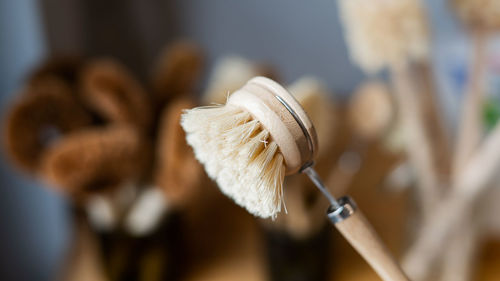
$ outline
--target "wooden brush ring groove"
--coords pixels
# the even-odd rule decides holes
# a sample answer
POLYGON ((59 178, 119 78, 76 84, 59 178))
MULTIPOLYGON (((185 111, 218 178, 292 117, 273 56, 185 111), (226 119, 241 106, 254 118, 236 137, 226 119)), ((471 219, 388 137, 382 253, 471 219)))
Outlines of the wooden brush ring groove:
MULTIPOLYGON (((294 113, 293 120, 289 127, 289 130, 297 134, 297 141, 302 157, 303 164, 313 161, 316 156, 318 145, 318 141, 316 131, 309 117, 299 103, 286 89, 276 82, 266 77, 255 77, 248 82, 248 84, 260 86, 267 90, 272 94, 273 94, 275 99, 280 98, 289 108, 294 113), (306 139, 306 144, 300 141, 306 139)), ((284 108, 284 106, 280 101, 280 106, 284 108)), ((287 108, 287 112, 291 115, 291 114, 287 108)))
POLYGON ((300 104, 286 89, 276 82, 271 79, 264 77, 256 77, 249 81, 249 83, 260 85, 265 88, 274 93, 274 95, 278 96, 284 100, 288 104, 298 117, 305 128, 310 137, 311 137, 312 145, 311 149, 315 157, 317 150, 318 143, 316 131, 313 124, 311 120, 303 108, 300 104))
POLYGON ((280 114, 271 109, 267 103, 263 102, 261 95, 256 94, 252 91, 248 91, 245 89, 240 89, 231 95, 228 101, 228 103, 242 108, 249 112, 253 117, 261 123, 263 127, 269 131, 272 139, 276 142, 284 158, 287 174, 291 171, 299 169, 301 162, 300 153, 293 137, 282 120, 280 114))
POLYGON ((244 108, 253 115, 255 119, 259 120, 262 124, 270 133, 273 140, 277 143, 285 161, 287 175, 298 172, 303 165, 313 160, 317 145, 316 133, 312 124, 302 108, 287 91, 278 84, 268 78, 258 77, 251 80, 239 90, 229 97, 228 103, 244 108), (295 118, 276 96, 281 97, 294 112, 296 114, 295 118), (304 131, 298 123, 300 121, 309 135, 309 140, 304 131), (295 119, 299 117, 299 121, 295 119))

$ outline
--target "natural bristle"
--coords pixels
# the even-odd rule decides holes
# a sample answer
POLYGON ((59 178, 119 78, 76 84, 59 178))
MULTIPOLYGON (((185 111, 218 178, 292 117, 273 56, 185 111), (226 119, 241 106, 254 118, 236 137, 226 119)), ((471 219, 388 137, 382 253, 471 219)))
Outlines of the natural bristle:
POLYGON ((497 30, 500 29, 500 5, 498 0, 453 0, 452 3, 456 11, 458 16, 468 25, 472 28, 489 29, 497 30))
POLYGON ((338 0, 339 7, 352 60, 358 64, 364 71, 375 72, 385 67, 402 63, 407 59, 414 60, 421 60, 427 58, 429 51, 428 36, 428 28, 423 8, 419 0, 338 0))
POLYGON ((262 218, 275 217, 281 210, 283 194, 283 184, 285 173, 285 164, 283 156, 280 152, 277 144, 272 139, 270 134, 261 124, 258 120, 253 119, 252 115, 241 108, 231 105, 219 106, 201 107, 185 111, 182 117, 181 124, 187 135, 187 141, 193 148, 196 158, 204 165, 208 175, 217 182, 222 192, 233 199, 236 203, 244 207, 251 213, 262 218))

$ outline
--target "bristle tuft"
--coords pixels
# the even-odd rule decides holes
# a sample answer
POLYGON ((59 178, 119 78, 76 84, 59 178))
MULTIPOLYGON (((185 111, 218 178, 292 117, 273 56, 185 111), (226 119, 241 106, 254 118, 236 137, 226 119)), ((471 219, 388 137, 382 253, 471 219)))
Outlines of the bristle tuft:
POLYGON ((426 59, 429 53, 429 38, 427 21, 423 7, 419 0, 338 0, 341 17, 344 27, 347 41, 350 48, 350 55, 353 61, 359 65, 362 69, 368 72, 376 72, 387 66, 399 64, 409 59, 419 61, 426 59))
POLYGON ((456 12, 460 19, 462 19, 470 28, 489 29, 496 30, 500 29, 500 3, 496 0, 454 0, 450 2, 452 2, 456 12))
POLYGON ((285 172, 284 158, 279 151, 278 145, 272 140, 269 132, 263 127, 259 121, 252 118, 251 114, 234 105, 201 107, 185 111, 182 117, 181 124, 187 134, 187 141, 193 148, 197 159, 204 165, 208 175, 217 182, 222 192, 233 199, 236 203, 246 208, 250 213, 263 218, 275 218, 280 211, 283 200, 283 184, 285 172))

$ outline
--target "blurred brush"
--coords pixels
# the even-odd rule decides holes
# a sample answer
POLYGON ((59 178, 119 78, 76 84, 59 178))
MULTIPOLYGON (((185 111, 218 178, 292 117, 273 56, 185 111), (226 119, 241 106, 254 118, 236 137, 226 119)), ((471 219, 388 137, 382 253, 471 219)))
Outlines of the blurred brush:
POLYGON ((120 124, 129 124, 135 126, 138 131, 147 131, 151 124, 152 114, 151 103, 150 98, 140 84, 127 70, 126 68, 115 61, 108 59, 90 61, 82 71, 81 81, 82 89, 81 93, 85 102, 95 112, 106 122, 120 124))
MULTIPOLYGON (((484 129, 481 121, 482 116, 481 111, 484 91, 482 78, 484 77, 485 67, 484 47, 485 43, 481 35, 476 34, 476 38, 474 44, 475 53, 473 66, 469 74, 470 75, 464 98, 461 116, 459 125, 458 138, 453 166, 453 173, 455 178, 462 173, 465 165, 479 145, 482 137, 484 129)), ((472 214, 468 214, 459 225, 460 227, 459 234, 455 234, 448 248, 443 261, 443 271, 441 280, 466 281, 471 278, 474 253, 477 242, 476 241, 477 230, 472 228, 480 227, 473 220, 472 214)), ((473 209, 471 205, 468 209, 473 209)))
POLYGON ((40 160, 46 149, 52 145, 55 141, 68 133, 82 128, 89 125, 92 121, 89 115, 76 101, 70 88, 58 78, 51 77, 41 80, 39 80, 36 87, 28 87, 23 90, 18 100, 12 105, 7 114, 4 135, 4 141, 7 154, 10 158, 17 166, 26 171, 33 174, 37 174, 40 167, 40 160))
POLYGON ((468 84, 465 91, 460 123, 459 133, 456 150, 456 156, 454 160, 454 174, 457 175, 462 171, 463 167, 467 162, 471 155, 477 148, 484 131, 482 120, 482 112, 484 89, 484 80, 486 68, 485 46, 486 42, 483 35, 476 35, 474 42, 474 47, 473 64, 469 72, 469 77, 468 84))
POLYGON ((437 179, 431 147, 425 128, 420 103, 419 90, 412 76, 411 69, 411 63, 427 59, 429 53, 428 28, 424 10, 419 0, 380 0, 376 1, 358 0, 338 0, 339 7, 352 60, 366 72, 372 74, 388 67, 391 74, 391 80, 394 85, 398 110, 405 133, 407 154, 418 173, 419 185, 418 195, 424 217, 429 208, 423 206, 433 206, 440 196, 437 187, 437 179))
POLYGON ((109 189, 113 189, 126 183, 140 180, 146 170, 150 151, 146 140, 131 127, 117 125, 108 127, 83 130, 70 134, 54 143, 44 155, 42 161, 42 175, 51 185, 65 193, 85 197, 89 194, 102 192, 106 193, 109 189))
POLYGON ((439 182, 449 183, 449 179, 451 174, 452 164, 452 149, 453 147, 450 135, 450 125, 445 118, 442 106, 439 101, 439 94, 432 66, 430 60, 423 60, 414 64, 415 70, 414 74, 418 78, 417 82, 421 87, 421 111, 424 118, 425 128, 430 139, 429 139, 434 157, 435 165, 438 175, 437 175, 439 182))
MULTIPOLYGON (((32 85, 36 85, 43 82, 48 79, 55 78, 61 79, 68 87, 74 90, 78 89, 79 78, 81 70, 84 65, 84 61, 83 58, 76 56, 57 56, 48 59, 43 62, 32 71, 28 76, 27 80, 27 84, 32 85)), ((76 90, 73 94, 77 94, 76 90)))
POLYGON ((392 68, 396 65, 404 64, 408 61, 418 61, 427 58, 429 52, 428 39, 428 28, 423 8, 419 0, 378 0, 374 1, 360 0, 338 0, 341 17, 345 31, 346 40, 349 46, 351 59, 365 71, 369 73, 374 73, 388 66, 392 68))
POLYGON ((250 79, 256 76, 274 77, 274 72, 271 67, 261 64, 256 63, 239 56, 233 55, 223 57, 217 60, 211 72, 207 87, 202 96, 202 104, 209 104, 213 103, 218 104, 224 104, 228 96, 228 95, 241 87, 250 79))
POLYGON ((176 41, 165 48, 157 60, 152 76, 152 82, 154 93, 154 103, 157 109, 161 109, 165 103, 176 98, 196 92, 196 87, 203 70, 204 58, 202 51, 199 46, 192 42, 186 41, 176 41))
POLYGON ((376 80, 372 80, 364 83, 356 90, 349 103, 348 114, 349 122, 354 130, 356 137, 362 140, 370 141, 382 137, 388 130, 391 126, 395 115, 390 91, 384 83, 376 80))
POLYGON ((190 199, 198 193, 197 188, 201 188, 202 177, 205 177, 203 168, 195 158, 192 149, 187 144, 185 140, 185 134, 180 125, 181 113, 186 109, 193 107, 196 104, 190 98, 181 98, 171 102, 164 110, 161 117, 158 136, 157 147, 157 162, 154 174, 155 182, 165 193, 169 204, 179 207, 189 203, 190 199))
POLYGON ((484 30, 488 31, 500 29, 500 6, 497 0, 450 0, 451 3, 455 11, 458 16, 470 29, 475 30, 484 30))

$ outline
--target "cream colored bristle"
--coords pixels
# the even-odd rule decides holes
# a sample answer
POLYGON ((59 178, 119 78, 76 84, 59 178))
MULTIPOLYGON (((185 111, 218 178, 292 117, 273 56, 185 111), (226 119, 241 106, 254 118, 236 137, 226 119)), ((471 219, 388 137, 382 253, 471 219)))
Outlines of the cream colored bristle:
POLYGON ((429 52, 428 36, 428 28, 422 5, 419 0, 338 0, 339 8, 345 31, 346 39, 349 47, 352 60, 367 72, 375 72, 385 67, 403 63, 406 59, 419 60, 426 58, 429 52))
POLYGON ((262 218, 275 217, 281 210, 283 194, 283 184, 285 173, 285 166, 284 159, 277 145, 271 138, 270 134, 261 124, 258 120, 254 120, 251 114, 238 107, 231 105, 200 107, 185 111, 182 117, 181 124, 187 135, 187 141, 193 148, 196 158, 203 164, 209 176, 216 181, 222 192, 231 198, 238 204, 244 207, 251 213, 262 218))
POLYGON ((473 28, 492 29, 500 29, 500 1, 496 0, 451 0, 452 3, 458 15, 468 26, 473 28))

